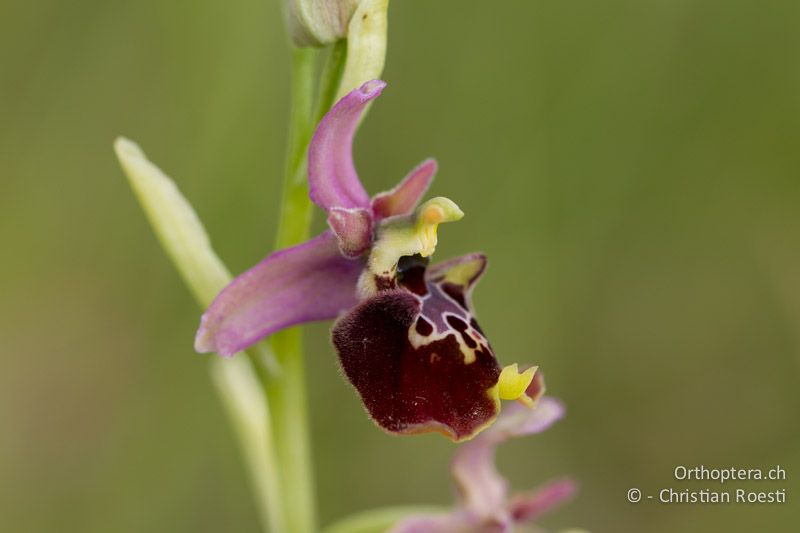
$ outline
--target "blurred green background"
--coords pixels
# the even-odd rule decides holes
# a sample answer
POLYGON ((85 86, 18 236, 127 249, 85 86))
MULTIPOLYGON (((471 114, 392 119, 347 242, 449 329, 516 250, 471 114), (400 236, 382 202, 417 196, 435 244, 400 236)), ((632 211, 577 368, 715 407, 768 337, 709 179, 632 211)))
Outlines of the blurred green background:
MULTIPOLYGON (((550 0, 490 2, 394 0, 390 12, 390 43, 385 78, 390 84, 359 133, 356 155, 361 176, 372 192, 388 188, 425 156, 437 156, 441 171, 431 193, 452 196, 468 214, 462 222, 442 228, 437 258, 483 249, 492 263, 475 295, 480 319, 502 362, 537 362, 547 375, 550 392, 568 403, 569 416, 549 432, 504 446, 498 462, 519 490, 567 473, 581 482, 580 497, 543 521, 549 527, 582 526, 597 532, 796 531, 799 523, 800 429, 800 149, 800 4, 793 0, 550 0), (786 467, 789 478, 784 484, 742 484, 747 488, 789 488, 789 504, 771 506, 631 505, 624 500, 627 489, 709 487, 672 480, 677 465, 786 467)), ((104 0, 9 2, 0 1, 0 414, 0 528, 4 531, 135 532, 258 531, 257 516, 235 442, 208 376, 208 360, 191 349, 199 312, 150 231, 113 156, 111 142, 119 133, 133 138, 176 181, 204 219, 219 253, 237 273, 270 251, 278 203, 288 99, 287 45, 277 0, 171 2, 104 0)), ((348 385, 340 378, 324 324, 308 328, 312 416, 322 521, 370 507, 398 503, 449 503, 452 497, 446 464, 454 447, 438 436, 393 438, 374 428, 348 385)))

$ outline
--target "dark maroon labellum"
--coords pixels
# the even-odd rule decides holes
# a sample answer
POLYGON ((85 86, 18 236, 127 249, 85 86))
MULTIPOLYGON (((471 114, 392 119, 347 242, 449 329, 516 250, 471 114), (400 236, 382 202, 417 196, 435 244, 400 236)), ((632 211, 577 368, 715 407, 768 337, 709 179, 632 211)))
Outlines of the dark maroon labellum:
POLYGON ((500 368, 495 357, 469 309, 469 290, 483 268, 483 256, 471 258, 480 262, 478 273, 460 284, 439 269, 437 281, 426 276, 427 261, 417 256, 403 258, 398 265, 397 274, 398 289, 382 290, 361 303, 338 321, 333 330, 333 340, 345 374, 359 393, 372 418, 387 431, 398 433, 438 431, 455 440, 469 438, 492 421, 498 412, 499 404, 496 389, 500 368))

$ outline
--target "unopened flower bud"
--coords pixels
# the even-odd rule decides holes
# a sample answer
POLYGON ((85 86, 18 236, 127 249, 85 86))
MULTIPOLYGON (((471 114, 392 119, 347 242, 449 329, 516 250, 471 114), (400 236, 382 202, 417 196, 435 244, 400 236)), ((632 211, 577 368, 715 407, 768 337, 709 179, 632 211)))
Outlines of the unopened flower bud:
POLYGON ((295 45, 302 47, 309 46, 320 46, 334 42, 342 38, 346 37, 350 20, 359 4, 359 0, 287 0, 286 13, 290 36, 295 45))

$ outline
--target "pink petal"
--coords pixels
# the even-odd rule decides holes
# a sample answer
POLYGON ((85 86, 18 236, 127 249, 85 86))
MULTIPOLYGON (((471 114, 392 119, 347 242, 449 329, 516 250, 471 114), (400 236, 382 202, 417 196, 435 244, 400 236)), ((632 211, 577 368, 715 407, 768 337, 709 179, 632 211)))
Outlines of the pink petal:
POLYGON ((461 506, 481 516, 490 516, 504 512, 506 499, 509 487, 508 483, 496 469, 494 463, 496 442, 483 436, 491 427, 472 440, 467 442, 457 449, 451 464, 451 470, 458 492, 461 506))
POLYGON ((340 254, 336 238, 329 231, 324 233, 300 245, 273 253, 254 267, 234 279, 214 300, 202 318, 195 342, 197 352, 215 352, 225 356, 230 356, 274 332, 292 325, 311 321, 335 318, 339 313, 356 305, 355 287, 363 266, 361 261, 347 259, 340 254))
POLYGON ((378 219, 398 215, 407 215, 413 211, 428 188, 437 170, 437 164, 435 160, 429 158, 414 169, 392 190, 377 194, 372 200, 372 209, 378 219))
POLYGON ((338 239, 341 253, 352 258, 358 257, 368 249, 372 242, 372 234, 373 228, 372 215, 368 209, 362 208, 347 209, 343 208, 333 208, 329 211, 328 222, 331 229, 338 239))
POLYGON ((563 405, 558 401, 549 397, 543 397, 533 409, 518 403, 506 405, 494 423, 472 440, 461 446, 456 452, 451 467, 461 499, 461 506, 483 516, 496 515, 503 512, 508 491, 508 483, 496 469, 494 462, 495 447, 512 437, 531 434, 543 431, 564 415, 563 405))
POLYGON ((531 493, 516 495, 509 504, 509 509, 516 523, 530 522, 537 519, 543 514, 552 510, 572 498, 577 490, 576 484, 571 479, 562 479, 551 482, 531 493))
POLYGON ((352 152, 353 139, 362 114, 370 102, 380 95, 386 84, 379 80, 371 80, 344 96, 325 116, 320 123, 311 141, 308 159, 309 194, 312 201, 327 211, 335 207, 346 208, 370 207, 369 197, 359 179, 354 166, 352 152))
MULTIPOLYGON (((534 408, 530 408, 518 402, 511 403, 504 406, 503 410, 495 423, 484 432, 484 438, 489 439, 498 445, 512 437, 518 437, 542 432, 565 415, 565 409, 560 400, 547 396, 540 399, 534 408)), ((527 393, 530 394, 530 386, 527 393)))

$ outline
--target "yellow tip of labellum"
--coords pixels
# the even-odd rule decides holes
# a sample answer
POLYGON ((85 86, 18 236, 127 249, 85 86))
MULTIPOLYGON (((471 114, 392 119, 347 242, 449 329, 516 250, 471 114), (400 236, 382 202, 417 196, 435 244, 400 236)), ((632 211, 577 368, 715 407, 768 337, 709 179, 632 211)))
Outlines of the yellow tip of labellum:
POLYGON ((528 406, 532 406, 532 400, 524 393, 531 383, 538 367, 532 367, 520 373, 517 363, 503 367, 498 380, 498 393, 500 398, 504 400, 519 400, 528 406))

